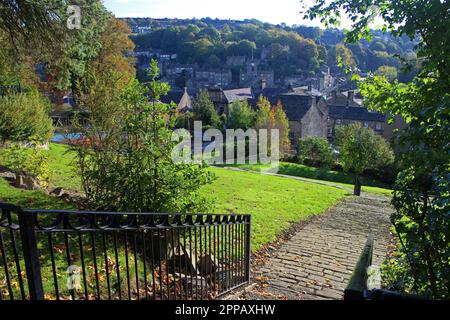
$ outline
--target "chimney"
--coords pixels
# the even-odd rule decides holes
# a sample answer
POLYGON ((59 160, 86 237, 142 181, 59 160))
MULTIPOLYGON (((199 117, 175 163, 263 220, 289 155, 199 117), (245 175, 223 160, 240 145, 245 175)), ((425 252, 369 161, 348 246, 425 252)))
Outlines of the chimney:
POLYGON ((261 82, 261 90, 264 90, 267 86, 267 81, 264 79, 262 79, 261 82))
POLYGON ((353 104, 354 100, 354 91, 348 91, 348 106, 351 106, 353 104))

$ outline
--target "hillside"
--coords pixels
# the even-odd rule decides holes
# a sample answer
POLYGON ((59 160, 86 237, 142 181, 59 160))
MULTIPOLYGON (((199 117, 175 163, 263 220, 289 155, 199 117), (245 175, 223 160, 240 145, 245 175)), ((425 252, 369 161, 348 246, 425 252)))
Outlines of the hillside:
POLYGON ((343 52, 344 31, 336 29, 328 29, 324 30, 316 27, 276 25, 261 22, 257 20, 246 20, 240 21, 234 20, 202 19, 198 20, 134 18, 124 19, 135 33, 132 38, 137 47, 136 51, 155 50, 160 50, 173 54, 177 54, 177 62, 183 64, 197 64, 203 68, 209 69, 220 68, 227 64, 235 67, 239 65, 230 63, 229 57, 261 58, 263 62, 260 68, 274 71, 276 77, 291 75, 310 75, 318 72, 321 65, 326 64, 331 68, 332 73, 338 73, 342 71, 337 62, 337 56, 343 56, 348 64, 354 64, 362 73, 373 72, 386 72, 386 67, 391 67, 390 72, 401 81, 408 82, 416 72, 418 67, 417 58, 414 52, 414 42, 407 37, 394 37, 388 33, 384 34, 380 31, 374 29, 372 42, 362 39, 359 43, 348 45, 343 52), (400 71, 406 64, 400 61, 398 57, 406 59, 413 70, 406 72, 400 71))

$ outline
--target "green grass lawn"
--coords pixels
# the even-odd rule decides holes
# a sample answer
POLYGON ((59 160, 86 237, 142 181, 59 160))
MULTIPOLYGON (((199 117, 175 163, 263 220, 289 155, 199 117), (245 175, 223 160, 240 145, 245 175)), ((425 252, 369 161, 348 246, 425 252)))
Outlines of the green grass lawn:
MULTIPOLYGON (((236 172, 219 168, 211 168, 218 178, 213 184, 203 187, 202 191, 205 196, 216 201, 212 212, 219 213, 247 213, 253 215, 253 229, 252 240, 253 250, 257 250, 263 244, 275 240, 278 234, 289 227, 290 223, 301 221, 313 215, 318 214, 324 211, 346 195, 345 191, 336 188, 305 182, 276 177, 268 176, 250 172, 236 172)), ((80 190, 80 180, 71 164, 74 158, 72 153, 68 152, 66 146, 52 143, 49 150, 49 164, 51 173, 50 177, 52 185, 62 187, 66 189, 80 190)), ((22 190, 11 187, 4 180, 0 178, 0 200, 31 208, 68 208, 67 204, 49 197, 43 192, 22 190)))
MULTIPOLYGON (((210 185, 204 186, 201 191, 204 196, 215 201, 211 213, 239 213, 252 215, 252 234, 251 243, 253 252, 257 251, 263 245, 272 241, 293 223, 305 220, 315 215, 323 212, 348 194, 346 191, 336 188, 297 180, 265 175, 254 172, 240 172, 219 168, 209 168, 218 178, 210 185)), ((49 151, 50 181, 53 186, 60 186, 66 189, 80 190, 80 180, 71 164, 73 160, 73 154, 67 151, 67 147, 63 145, 51 144, 49 151)), ((0 178, 0 201, 12 203, 27 208, 54 209, 73 209, 73 207, 40 191, 29 191, 15 188, 9 185, 4 179, 0 178)), ((41 255, 45 292, 53 292, 53 278, 48 256, 49 249, 45 238, 39 240, 39 248, 43 254, 41 255)), ((86 257, 86 263, 89 268, 88 273, 91 292, 93 280, 91 252, 87 246, 86 257)), ((65 251, 55 249, 55 258, 58 266, 65 266, 65 251)), ((58 281, 63 289, 66 277, 65 268, 58 269, 58 281)), ((77 237, 70 240, 74 253, 77 249, 77 237)), ((123 248, 119 249, 120 265, 124 265, 123 256, 123 248)), ((55 243, 63 243, 62 239, 55 239, 55 243)), ((75 262, 79 264, 79 257, 74 256, 75 262)), ((103 268, 101 258, 98 258, 100 267, 103 268)), ((67 289, 63 292, 67 298, 67 289)), ((131 259, 129 265, 134 265, 131 259)), ((0 278, 0 289, 2 289, 0 278)))
POLYGON ((76 172, 74 165, 75 158, 74 153, 69 151, 66 145, 51 143, 48 153, 49 155, 50 178, 52 185, 66 189, 71 190, 81 190, 81 183, 80 178, 76 172))
POLYGON ((312 216, 323 212, 344 197, 348 193, 341 189, 300 181, 248 172, 239 172, 218 168, 211 168, 218 178, 214 183, 203 188, 204 194, 216 200, 214 210, 216 212, 245 213, 252 214, 252 245, 253 251, 258 250, 263 244, 274 241, 278 235, 292 223, 305 220, 312 216))
MULTIPOLYGON (((281 162, 278 173, 284 175, 299 177, 327 182, 332 182, 348 188, 353 189, 353 184, 354 178, 352 175, 342 172, 335 171, 311 167, 299 164, 281 162)), ((375 180, 363 176, 362 181, 363 186, 362 189, 363 192, 386 195, 392 195, 392 190, 388 189, 386 185, 375 180)), ((268 168, 268 165, 252 164, 247 164, 243 165, 237 165, 233 167, 260 172, 261 169, 268 168)))

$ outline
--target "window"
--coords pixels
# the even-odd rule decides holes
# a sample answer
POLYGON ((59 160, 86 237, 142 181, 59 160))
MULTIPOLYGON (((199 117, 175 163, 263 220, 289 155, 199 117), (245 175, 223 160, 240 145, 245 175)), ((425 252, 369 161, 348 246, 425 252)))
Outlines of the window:
POLYGON ((340 125, 342 123, 341 119, 337 119, 336 122, 337 125, 340 125))
POLYGON ((382 129, 382 124, 380 123, 376 123, 376 129, 377 131, 381 131, 382 129))
POLYGON ((368 122, 364 122, 364 128, 368 128, 369 127, 369 123, 368 122))

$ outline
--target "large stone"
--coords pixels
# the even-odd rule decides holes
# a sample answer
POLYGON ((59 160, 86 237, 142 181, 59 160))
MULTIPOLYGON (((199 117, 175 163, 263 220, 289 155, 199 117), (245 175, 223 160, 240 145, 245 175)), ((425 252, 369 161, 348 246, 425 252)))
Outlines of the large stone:
POLYGON ((183 295, 188 295, 188 297, 198 298, 202 297, 204 298, 208 297, 208 293, 210 293, 210 287, 207 280, 203 277, 199 276, 194 276, 181 274, 177 274, 177 277, 180 278, 183 285, 183 295))
POLYGON ((218 267, 218 261, 214 256, 210 254, 205 254, 207 255, 202 255, 198 260, 197 264, 198 266, 198 270, 202 276, 206 276, 207 277, 215 273, 218 267))
POLYGON ((50 195, 58 197, 62 197, 65 193, 64 189, 60 187, 59 187, 57 188, 56 188, 50 192, 50 195))
POLYGON ((16 187, 28 190, 41 190, 43 189, 37 177, 27 174, 17 174, 16 177, 15 185, 16 187))
POLYGON ((179 245, 175 250, 175 254, 172 253, 169 260, 169 271, 176 272, 191 275, 197 275, 197 271, 198 267, 194 257, 190 256, 189 250, 186 250, 183 246, 179 245))

